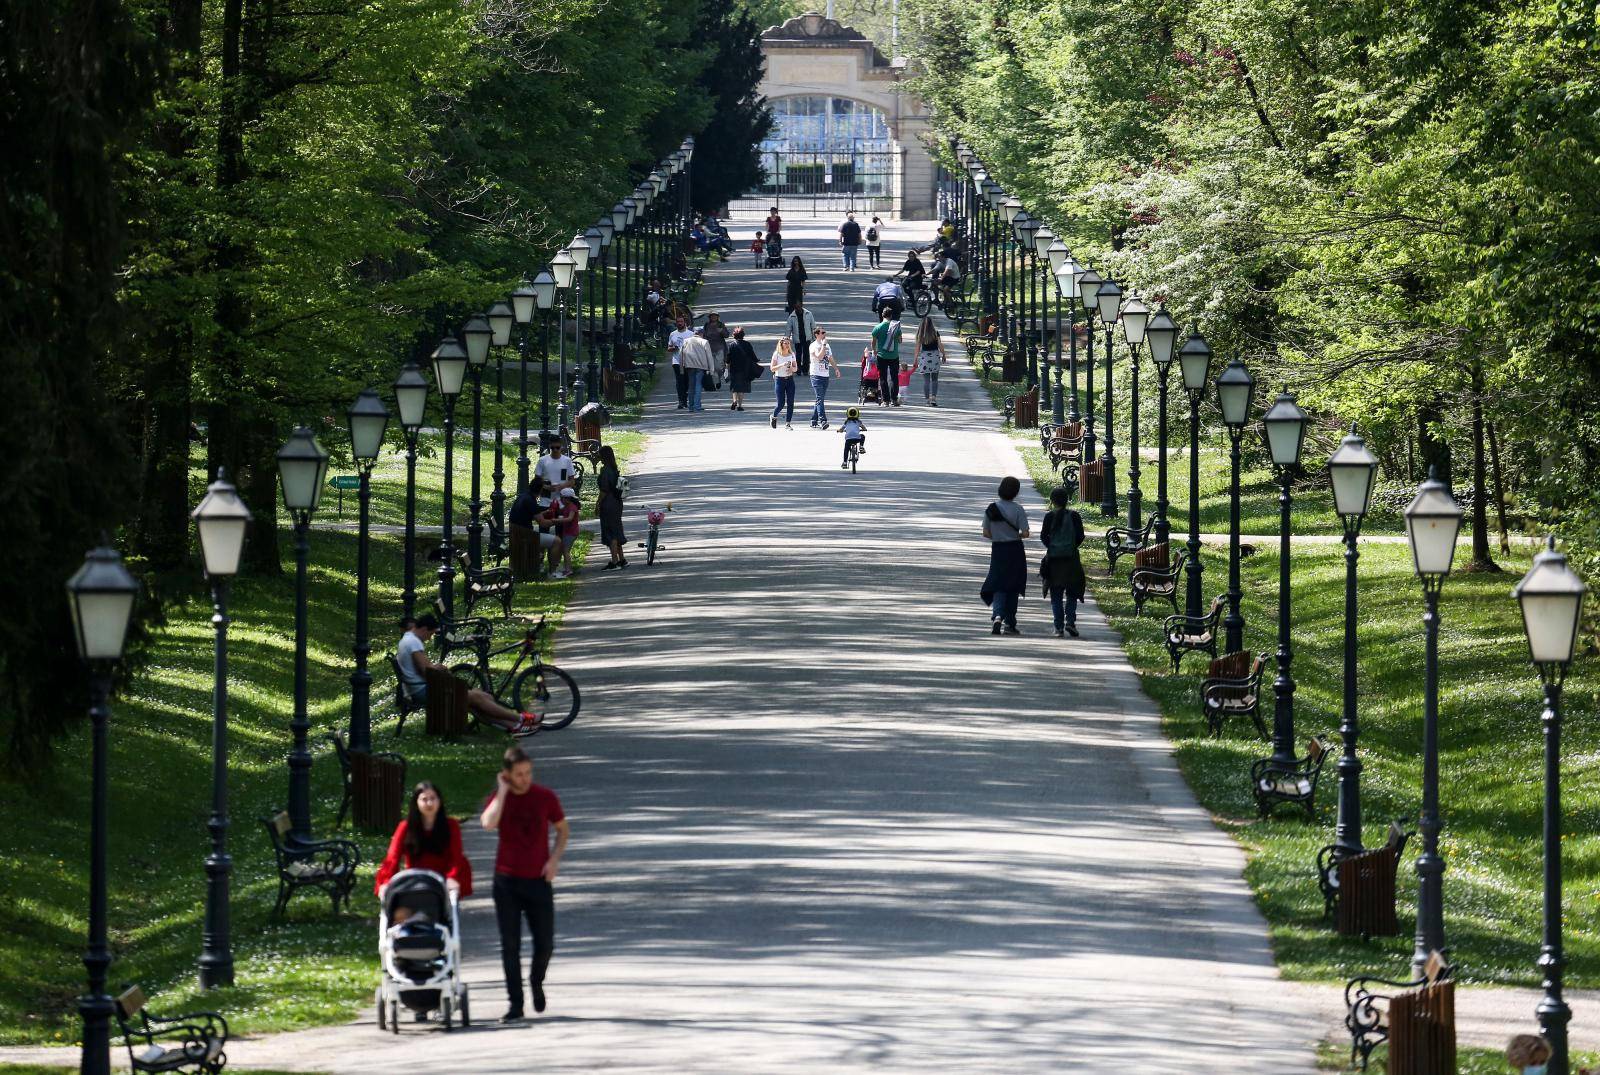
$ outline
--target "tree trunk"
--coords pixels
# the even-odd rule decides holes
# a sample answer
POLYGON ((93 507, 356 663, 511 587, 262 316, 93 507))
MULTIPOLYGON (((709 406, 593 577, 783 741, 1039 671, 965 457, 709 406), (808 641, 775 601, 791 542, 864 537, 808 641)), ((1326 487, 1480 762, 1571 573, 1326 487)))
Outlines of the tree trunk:
POLYGON ((1494 477, 1499 536, 1499 544, 1502 554, 1510 555, 1511 550, 1509 544, 1506 517, 1504 477, 1500 459, 1497 430, 1494 422, 1487 422, 1486 428, 1494 477))
POLYGON ((1454 486, 1451 470, 1451 453, 1448 441, 1436 435, 1434 428, 1442 419, 1439 402, 1433 401, 1419 406, 1418 419, 1418 450, 1424 475, 1430 472, 1452 490, 1454 486))
POLYGON ((1483 404, 1482 362, 1475 359, 1472 368, 1471 390, 1472 436, 1472 466, 1473 500, 1471 512, 1472 558, 1466 570, 1480 572, 1497 572, 1501 570, 1492 558, 1489 541, 1487 511, 1488 494, 1485 461, 1485 428, 1483 404))

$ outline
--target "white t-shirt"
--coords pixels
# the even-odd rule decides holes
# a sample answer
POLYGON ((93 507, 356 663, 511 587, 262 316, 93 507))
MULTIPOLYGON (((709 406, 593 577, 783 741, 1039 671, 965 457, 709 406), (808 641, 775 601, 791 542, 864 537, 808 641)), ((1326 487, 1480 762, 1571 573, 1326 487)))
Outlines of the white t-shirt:
POLYGON ((424 689, 425 681, 418 671, 414 659, 415 654, 425 652, 425 643, 413 632, 408 630, 402 636, 398 644, 396 656, 400 669, 400 675, 411 689, 424 689))
POLYGON ((693 329, 674 330, 668 337, 668 347, 671 354, 671 364, 680 365, 681 348, 684 341, 696 335, 693 329))
POLYGON ((775 377, 793 377, 798 367, 797 357, 792 353, 786 355, 775 349, 771 361, 772 372, 775 377))
POLYGON ((811 368, 811 376, 826 378, 831 376, 831 368, 827 360, 832 358, 831 346, 826 340, 821 341, 814 341, 810 346, 811 368))
POLYGON ((552 485, 571 480, 573 476, 572 457, 564 454, 558 459, 551 455, 547 455, 540 457, 535 467, 535 474, 546 481, 545 489, 536 500, 540 507, 547 507, 552 499, 550 489, 552 485))

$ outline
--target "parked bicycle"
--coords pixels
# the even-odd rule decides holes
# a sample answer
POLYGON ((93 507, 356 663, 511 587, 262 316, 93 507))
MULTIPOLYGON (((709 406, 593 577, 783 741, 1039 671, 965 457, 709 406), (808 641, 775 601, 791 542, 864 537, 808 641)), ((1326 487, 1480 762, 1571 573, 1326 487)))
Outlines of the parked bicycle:
POLYGON ((659 540, 661 527, 664 522, 666 514, 672 511, 672 505, 669 501, 663 509, 647 509, 647 516, 648 529, 646 541, 638 544, 646 550, 646 564, 653 564, 658 551, 666 546, 661 545, 659 540))
POLYGON ((572 723, 579 711, 581 701, 579 689, 570 673, 545 662, 540 651, 539 638, 546 625, 546 618, 540 617, 519 642, 498 650, 489 650, 486 645, 476 648, 476 659, 473 663, 462 662, 449 667, 452 675, 489 694, 501 704, 519 712, 531 713, 542 718, 538 731, 561 730, 572 723), (518 659, 498 679, 490 666, 491 659, 515 651, 518 659))

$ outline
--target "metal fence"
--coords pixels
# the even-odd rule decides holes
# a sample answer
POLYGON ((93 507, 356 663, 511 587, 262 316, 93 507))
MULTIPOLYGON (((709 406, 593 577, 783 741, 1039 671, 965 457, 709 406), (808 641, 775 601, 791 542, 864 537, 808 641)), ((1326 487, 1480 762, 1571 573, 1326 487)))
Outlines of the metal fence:
POLYGON ((760 186, 728 204, 730 215, 762 215, 775 204, 786 217, 819 217, 840 215, 848 211, 893 215, 899 212, 893 154, 887 146, 871 146, 832 151, 764 150, 761 155, 766 178, 760 186))

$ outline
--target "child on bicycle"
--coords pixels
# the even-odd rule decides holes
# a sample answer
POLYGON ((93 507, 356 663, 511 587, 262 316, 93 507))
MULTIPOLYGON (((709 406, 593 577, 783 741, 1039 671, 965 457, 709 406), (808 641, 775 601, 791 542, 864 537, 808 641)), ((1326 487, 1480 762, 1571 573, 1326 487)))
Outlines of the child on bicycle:
POLYGON ((844 454, 841 469, 849 469, 849 452, 852 442, 856 445, 858 454, 864 454, 865 448, 865 427, 861 420, 859 408, 851 406, 846 413, 846 420, 840 428, 845 437, 844 454))

